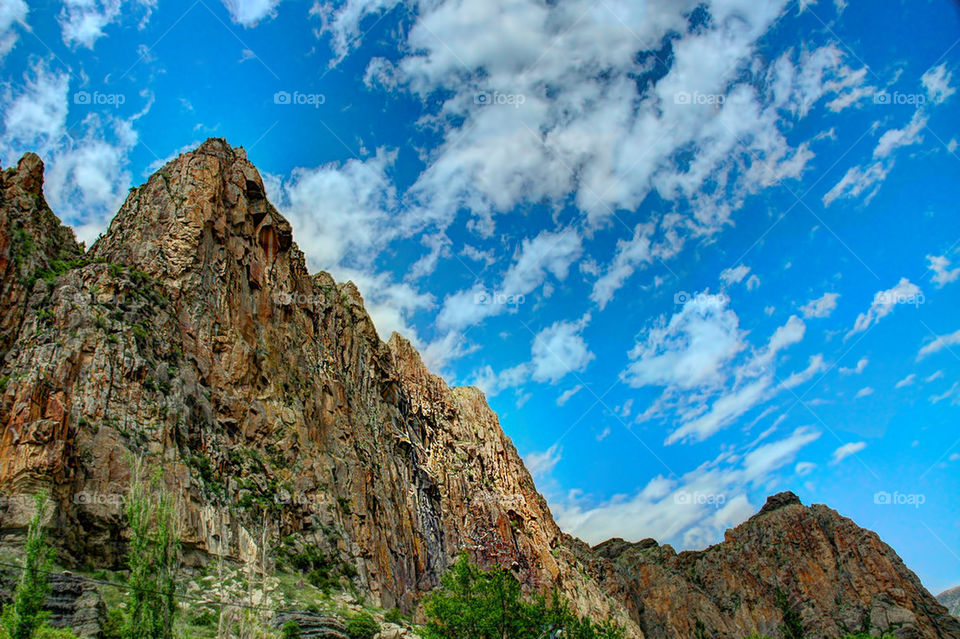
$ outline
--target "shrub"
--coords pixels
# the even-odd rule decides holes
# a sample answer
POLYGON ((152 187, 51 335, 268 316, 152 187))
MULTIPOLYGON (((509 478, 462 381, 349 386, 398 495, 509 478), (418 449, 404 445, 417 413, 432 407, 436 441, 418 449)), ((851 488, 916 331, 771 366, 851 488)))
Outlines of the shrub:
POLYGON ((301 635, 301 630, 297 622, 293 620, 288 620, 283 626, 281 631, 282 639, 300 639, 301 635))
POLYGON ((379 623, 370 615, 366 613, 359 613, 351 618, 347 623, 347 633, 350 639, 371 639, 381 631, 379 623))
POLYGON ((399 608, 393 608, 385 614, 385 621, 396 624, 400 624, 404 621, 404 617, 399 608))

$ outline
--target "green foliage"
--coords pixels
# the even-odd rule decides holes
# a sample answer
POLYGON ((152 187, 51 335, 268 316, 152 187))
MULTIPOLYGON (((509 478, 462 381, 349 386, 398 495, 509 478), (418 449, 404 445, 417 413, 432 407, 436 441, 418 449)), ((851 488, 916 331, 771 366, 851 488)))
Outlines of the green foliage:
POLYGON ((347 626, 347 633, 350 639, 371 639, 381 631, 380 626, 372 616, 367 613, 360 613, 348 619, 347 626))
POLYGON ((36 511, 29 524, 24 550, 24 570, 14 592, 12 603, 4 607, 0 624, 11 639, 30 639, 36 630, 43 625, 49 613, 41 609, 50 590, 48 574, 52 566, 52 548, 48 545, 46 531, 42 528, 47 511, 47 495, 41 492, 35 496, 36 511))
POLYGON ((126 606, 128 613, 122 632, 123 639, 173 639, 173 624, 177 611, 175 596, 175 574, 178 564, 179 542, 175 522, 174 504, 171 497, 162 489, 159 476, 155 474, 149 486, 143 479, 141 463, 134 464, 131 483, 124 506, 125 515, 131 530, 128 561, 130 589, 126 606))
POLYGON ((118 608, 113 608, 108 610, 103 627, 102 639, 122 639, 123 635, 123 629, 126 622, 122 609, 118 608))
POLYGON ((281 632, 282 639, 300 639, 301 635, 301 631, 300 627, 296 621, 290 620, 283 625, 281 632))
POLYGON ((503 637, 514 639, 538 639, 561 631, 565 639, 623 639, 623 630, 608 622, 597 624, 588 619, 581 619, 571 612, 566 602, 555 591, 549 603, 541 596, 529 601, 522 597, 519 582, 508 572, 501 569, 483 570, 472 563, 464 553, 442 579, 442 586, 425 599, 425 609, 428 619, 423 635, 427 639, 499 639, 503 637))
POLYGON ((388 623, 398 624, 402 624, 405 620, 403 615, 399 608, 393 608, 386 613, 384 617, 388 623))
POLYGON ((848 634, 843 637, 843 639, 895 639, 893 635, 889 634, 885 634, 879 637, 874 636, 866 633, 858 633, 856 634, 848 634))
POLYGON ((71 630, 62 628, 55 628, 45 624, 36 630, 32 636, 32 639, 78 639, 77 635, 72 632, 71 630))
POLYGON ((805 635, 805 631, 799 613, 791 607, 788 599, 785 593, 779 589, 776 590, 776 603, 781 612, 783 619, 783 623, 780 629, 782 639, 804 639, 805 635))

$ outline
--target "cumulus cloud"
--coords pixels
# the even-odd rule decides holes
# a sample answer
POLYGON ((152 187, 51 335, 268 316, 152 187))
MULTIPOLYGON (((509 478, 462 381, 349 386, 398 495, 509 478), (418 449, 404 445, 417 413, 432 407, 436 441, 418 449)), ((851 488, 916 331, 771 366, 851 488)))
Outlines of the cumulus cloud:
POLYGON ((620 496, 605 500, 595 500, 577 490, 565 495, 549 497, 550 504, 559 524, 564 530, 594 545, 615 536, 636 540, 649 537, 687 549, 701 548, 717 541, 726 529, 740 523, 756 512, 757 508, 750 503, 746 492, 756 488, 767 488, 775 472, 793 463, 799 451, 819 438, 820 432, 800 427, 785 438, 756 446, 739 454, 724 454, 679 477, 656 476, 630 496, 620 496))
POLYGON ((843 445, 834 450, 832 457, 831 464, 834 465, 838 464, 845 459, 861 451, 866 448, 867 444, 861 441, 862 442, 851 442, 843 445))
POLYGON ((928 99, 936 103, 944 101, 957 91, 949 85, 952 78, 952 74, 946 70, 946 64, 944 63, 930 69, 924 73, 921 79, 927 94, 928 99))
POLYGON ((865 369, 869 362, 868 358, 861 358, 853 368, 845 367, 841 367, 839 370, 840 373, 844 375, 861 374, 865 369))
POLYGON ((951 263, 949 259, 944 256, 939 256, 927 255, 928 264, 928 268, 934 272, 932 281, 940 288, 957 280, 960 276, 960 267, 949 269, 951 263))
POLYGON ((255 26, 263 20, 273 18, 276 14, 276 8, 280 3, 281 0, 222 0, 231 17, 232 21, 245 27, 251 27, 255 26))
POLYGON ((78 45, 92 49, 96 41, 105 35, 104 29, 124 14, 137 10, 145 14, 140 23, 142 29, 156 5, 156 0, 63 0, 63 8, 58 17, 64 42, 69 45, 78 45))
POLYGON ((527 468, 534 479, 540 479, 550 474, 556 465, 562 458, 562 451, 557 443, 544 451, 538 452, 532 452, 524 457, 524 461, 527 468))
POLYGON ((855 334, 866 330, 877 323, 881 319, 889 314, 900 304, 908 304, 917 305, 923 301, 923 295, 921 290, 906 278, 901 278, 898 284, 890 289, 877 292, 870 307, 866 312, 859 314, 852 330, 846 334, 846 339, 855 334))
POLYGON ((566 404, 570 399, 580 391, 584 387, 579 384, 565 391, 557 398, 556 403, 558 406, 562 406, 566 404))
POLYGON ((873 388, 868 386, 860 389, 856 394, 855 397, 857 399, 869 396, 875 393, 873 388))
POLYGON ((839 294, 835 293, 825 293, 822 297, 812 300, 800 308, 802 313, 805 318, 822 318, 829 317, 836 308, 839 294))
POLYGON ((588 347, 581 333, 588 319, 577 322, 557 322, 539 332, 535 337, 532 347, 532 376, 535 381, 556 383, 570 372, 582 372, 595 357, 588 347))
POLYGON ((960 345, 960 329, 954 333, 938 337, 920 349, 917 359, 922 359, 927 356, 938 352, 944 349, 948 349, 952 346, 960 345))
POLYGON ((696 296, 685 303, 681 310, 668 319, 662 316, 643 332, 629 355, 632 362, 623 374, 624 380, 632 387, 663 386, 691 389, 702 386, 719 386, 725 379, 724 365, 746 347, 736 313, 728 309, 725 296, 704 294, 696 296))
POLYGON ((745 265, 741 264, 740 265, 723 270, 720 275, 720 279, 723 284, 727 286, 743 281, 750 271, 750 268, 745 265))
POLYGON ((19 36, 15 27, 15 25, 25 26, 28 12, 27 4, 22 0, 8 0, 0 4, 0 63, 16 44, 19 36))

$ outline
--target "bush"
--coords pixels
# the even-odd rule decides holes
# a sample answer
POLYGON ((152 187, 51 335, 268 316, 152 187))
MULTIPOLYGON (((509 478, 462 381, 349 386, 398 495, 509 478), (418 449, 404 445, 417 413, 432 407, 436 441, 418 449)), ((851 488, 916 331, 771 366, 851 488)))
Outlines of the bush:
POLYGON ((400 624, 404 622, 404 617, 399 608, 393 608, 385 614, 385 621, 395 624, 400 624))
POLYGON ((55 628, 48 625, 43 625, 36 630, 32 636, 32 639, 78 639, 76 635, 71 630, 62 628, 55 628))
POLYGON ((598 624, 586 618, 582 619, 571 612, 566 602, 555 591, 548 605, 546 598, 538 597, 530 601, 522 599, 520 585, 510 573, 502 569, 482 570, 470 562, 464 553, 442 579, 442 586, 425 599, 425 611, 429 620, 422 635, 427 639, 499 639, 503 637, 514 639, 533 639, 560 634, 566 639, 623 639, 624 631, 608 621, 598 624))
POLYGON ((288 620, 283 626, 281 631, 282 639, 300 639, 301 635, 301 630, 297 622, 293 620, 288 620))
POLYGON ((381 631, 379 623, 370 615, 366 613, 359 613, 351 618, 347 623, 347 633, 350 639, 371 639, 381 631))

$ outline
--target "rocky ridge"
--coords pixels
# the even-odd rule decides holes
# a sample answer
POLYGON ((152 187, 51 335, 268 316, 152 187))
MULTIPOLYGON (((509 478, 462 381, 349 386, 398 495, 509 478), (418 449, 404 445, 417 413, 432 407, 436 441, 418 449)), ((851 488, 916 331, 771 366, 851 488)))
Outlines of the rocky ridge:
MULTIPOLYGON (((379 606, 412 612, 459 552, 468 551, 480 564, 506 567, 531 591, 558 587, 581 614, 618 620, 632 637, 741 637, 756 631, 776 636, 785 619, 796 617, 812 636, 834 636, 847 631, 891 632, 900 639, 960 637, 960 628, 883 541, 824 506, 805 507, 789 492, 772 497, 757 515, 728 533, 724 542, 700 552, 679 552, 653 541, 610 540, 593 549, 559 530, 516 450, 478 389, 450 387, 428 371, 410 343, 398 334, 381 342, 353 283, 337 284, 327 273, 309 274, 289 224, 266 199, 262 179, 241 150, 215 138, 170 162, 131 193, 105 235, 86 253, 48 208, 42 194, 42 162, 32 154, 0 175, 0 490, 0 550, 16 544, 32 511, 28 495, 45 486, 57 505, 49 523, 64 563, 114 568, 121 564, 125 539, 119 499, 128 482, 132 454, 163 467, 165 483, 181 500, 185 561, 199 567, 222 555, 235 563, 274 561, 316 549, 335 578, 349 581, 379 606)), ((322 619, 317 632, 341 632, 322 619)))

